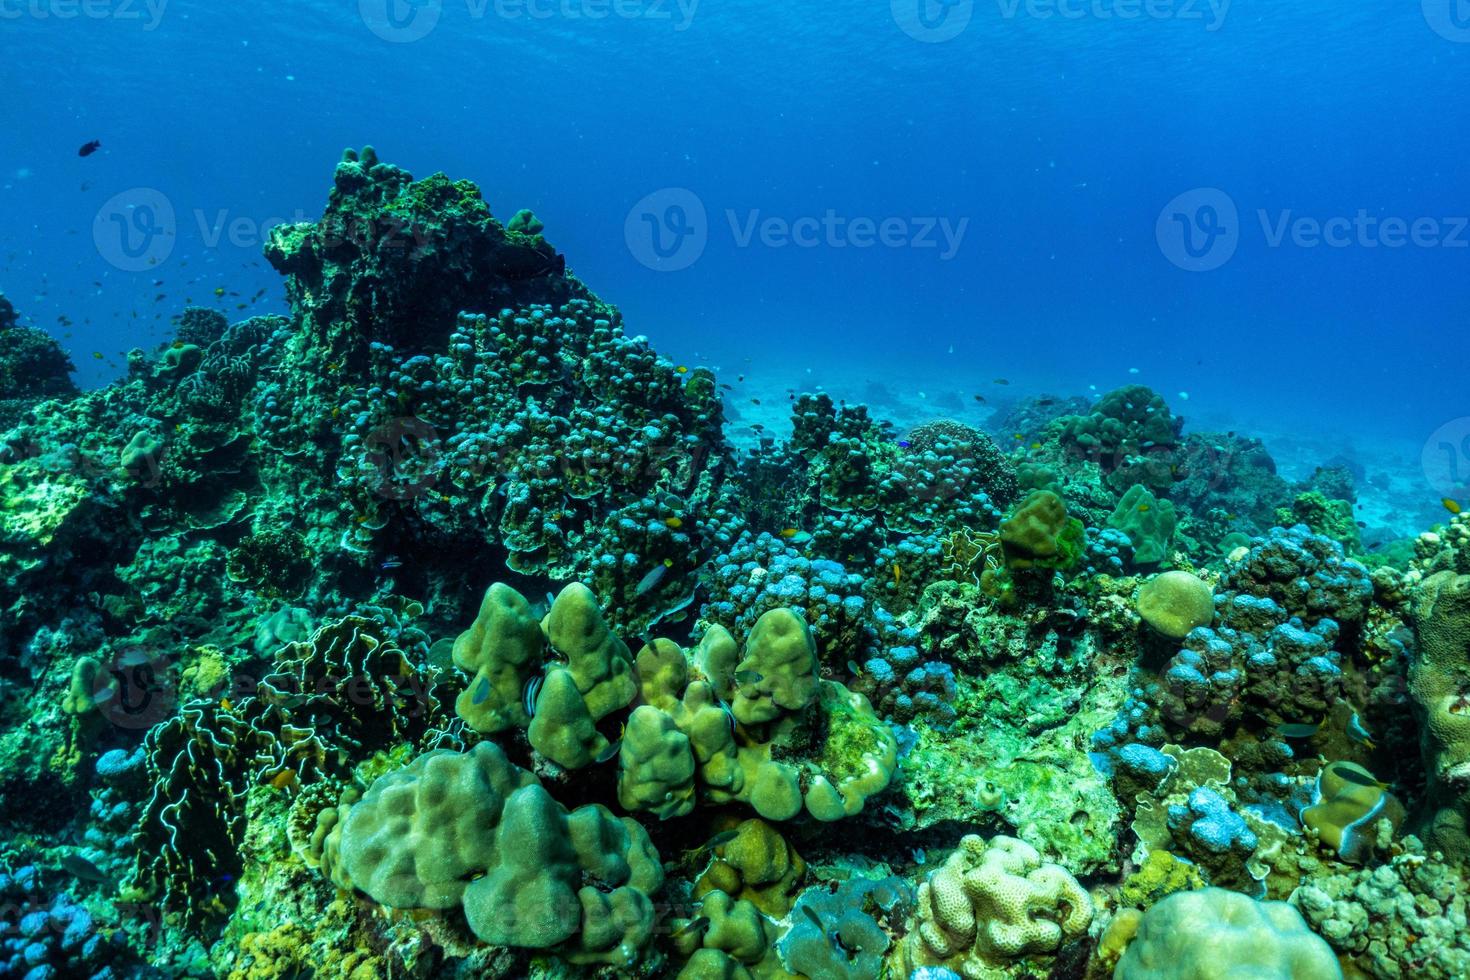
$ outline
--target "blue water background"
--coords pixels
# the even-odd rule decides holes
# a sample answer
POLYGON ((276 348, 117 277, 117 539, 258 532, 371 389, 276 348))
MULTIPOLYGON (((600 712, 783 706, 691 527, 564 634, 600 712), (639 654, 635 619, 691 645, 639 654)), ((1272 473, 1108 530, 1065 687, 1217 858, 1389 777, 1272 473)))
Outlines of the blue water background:
POLYGON ((438 170, 479 182, 498 217, 531 207, 577 273, 674 359, 754 373, 805 373, 840 388, 858 378, 961 394, 1041 391, 1084 394, 1136 379, 1154 385, 1188 416, 1267 421, 1277 430, 1350 442, 1384 435, 1413 448, 1445 421, 1470 414, 1465 382, 1470 230, 1459 230, 1459 247, 1270 247, 1258 216, 1432 218, 1444 236, 1469 212, 1470 34, 1421 3, 1234 0, 1220 21, 1206 2, 1163 4, 1165 15, 1120 19, 1118 3, 1071 3, 1082 16, 1045 15, 1050 3, 976 2, 958 36, 934 44, 913 38, 888 2, 780 3, 704 0, 692 10, 652 1, 594 20, 595 0, 505 8, 444 0, 432 31, 418 41, 384 40, 371 0, 294 0, 290 3, 104 2, 5 0, 0 7, 0 286, 36 325, 66 333, 85 385, 117 375, 126 348, 160 342, 186 297, 228 310, 268 289, 251 311, 283 310, 281 279, 259 259, 259 238, 273 220, 318 216, 342 147, 374 143, 382 158, 422 175, 438 170), (959 249, 742 245, 730 222, 825 216, 967 221, 959 249), (113 266, 94 242, 93 221, 111 196, 154 188, 176 209, 178 239, 158 266, 130 274, 113 266), (1214 272, 1181 270, 1155 232, 1166 203, 1196 188, 1219 188, 1240 210, 1236 253, 1214 272), (651 269, 625 235, 631 208, 665 188, 687 188, 707 211, 702 253, 681 271, 651 269), (83 160, 77 146, 100 138, 103 151, 83 160))

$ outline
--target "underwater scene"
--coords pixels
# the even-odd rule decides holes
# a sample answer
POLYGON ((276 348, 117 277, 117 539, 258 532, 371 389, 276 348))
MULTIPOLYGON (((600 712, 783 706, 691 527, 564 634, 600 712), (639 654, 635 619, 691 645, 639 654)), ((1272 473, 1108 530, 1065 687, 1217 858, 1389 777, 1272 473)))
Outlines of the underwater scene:
POLYGON ((1422 980, 1470 977, 1470 440, 1464 329, 1469 319, 1470 1, 1335 4, 1320 0, 376 0, 0 0, 0 979, 486 980, 1422 980))

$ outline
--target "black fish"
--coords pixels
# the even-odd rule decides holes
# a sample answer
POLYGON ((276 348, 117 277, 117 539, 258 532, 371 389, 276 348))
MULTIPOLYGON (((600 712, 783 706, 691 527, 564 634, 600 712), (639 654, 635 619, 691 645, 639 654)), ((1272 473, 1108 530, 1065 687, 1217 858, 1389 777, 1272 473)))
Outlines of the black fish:
POLYGON ((87 157, 91 155, 101 148, 101 141, 97 140, 93 140, 83 145, 78 151, 79 157, 87 157))

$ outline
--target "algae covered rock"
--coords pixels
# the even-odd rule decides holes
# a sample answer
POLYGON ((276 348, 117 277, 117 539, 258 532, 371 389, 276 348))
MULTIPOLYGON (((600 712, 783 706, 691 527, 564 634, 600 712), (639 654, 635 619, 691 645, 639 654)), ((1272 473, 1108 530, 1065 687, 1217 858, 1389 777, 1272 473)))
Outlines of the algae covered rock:
POLYGON ((1139 589, 1136 605, 1140 617, 1162 636, 1182 640, 1193 628, 1209 625, 1214 616, 1213 591, 1209 584, 1188 572, 1170 571, 1153 576, 1139 589))

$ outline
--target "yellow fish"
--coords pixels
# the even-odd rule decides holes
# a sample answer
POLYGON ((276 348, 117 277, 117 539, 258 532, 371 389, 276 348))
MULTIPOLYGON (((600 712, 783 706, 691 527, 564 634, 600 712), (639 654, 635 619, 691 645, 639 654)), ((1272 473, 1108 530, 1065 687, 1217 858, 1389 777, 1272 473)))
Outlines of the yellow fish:
POLYGON ((226 291, 223 287, 219 287, 214 290, 214 295, 217 297, 223 297, 226 291))
POLYGON ((800 533, 799 529, 793 528, 785 528, 779 532, 779 536, 783 539, 789 540, 800 533))
POLYGON ((896 562, 892 567, 895 587, 896 586, 900 585, 902 576, 901 568, 896 562))
POLYGON ((1149 504, 1145 503, 1139 505, 1138 510, 1141 514, 1142 513, 1148 512, 1151 508, 1149 504))
POLYGON ((1454 499, 1446 497, 1441 502, 1445 509, 1453 515, 1458 515, 1463 512, 1461 505, 1454 499))
POLYGON ((681 374, 679 375, 687 374, 688 370, 687 366, 681 366, 676 367, 676 373, 681 374))
POLYGON ((674 530, 678 530, 681 528, 683 523, 681 519, 677 517, 669 517, 664 520, 664 524, 669 528, 674 530))

